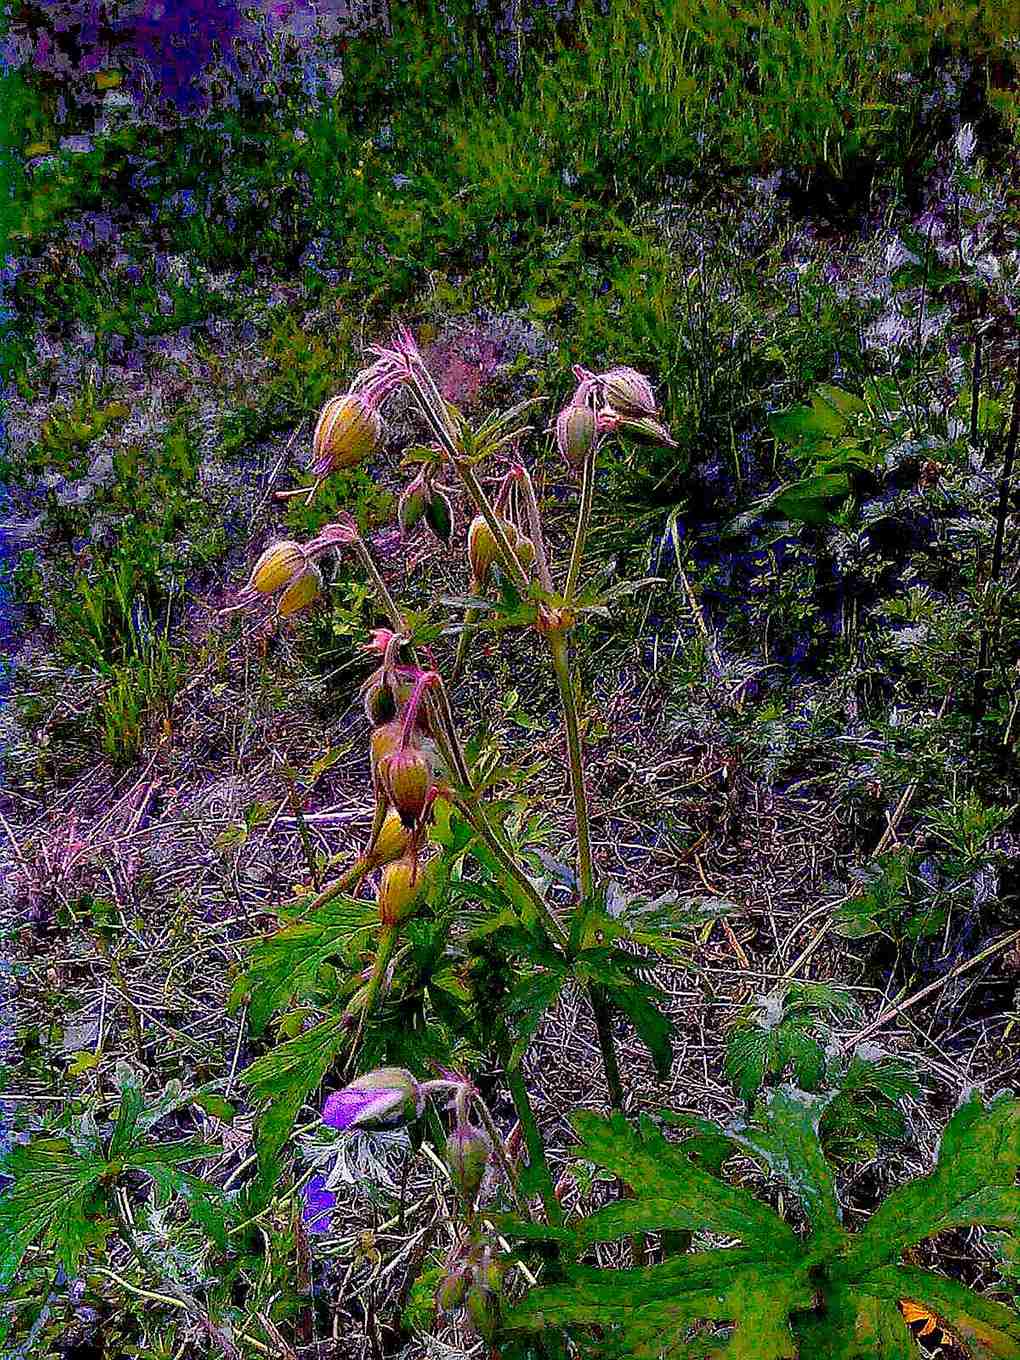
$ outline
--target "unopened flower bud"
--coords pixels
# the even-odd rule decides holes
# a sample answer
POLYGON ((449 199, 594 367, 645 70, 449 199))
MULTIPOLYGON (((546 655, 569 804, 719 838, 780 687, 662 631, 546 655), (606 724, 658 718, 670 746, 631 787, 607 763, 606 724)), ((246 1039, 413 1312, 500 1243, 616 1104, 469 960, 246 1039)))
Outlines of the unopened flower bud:
POLYGON ((491 1151, 491 1140, 482 1128, 465 1123, 457 1126, 449 1136, 446 1147, 446 1159, 453 1182, 467 1206, 473 1206, 483 1180, 491 1151))
POLYGON ((264 594, 272 594, 287 584, 304 569, 306 562, 305 552, 298 543, 288 540, 278 540, 267 547, 256 562, 248 582, 248 589, 264 594))
POLYGON ((407 827, 413 827, 420 819, 426 806, 429 792, 433 782, 430 764, 424 752, 414 747, 405 747, 392 753, 380 766, 380 778, 383 790, 407 827))
POLYGON ((401 720, 393 719, 372 731, 370 741, 372 770, 374 779, 377 785, 382 785, 382 768, 387 758, 399 749, 401 744, 403 725, 401 720))
POLYGON ((612 412, 602 412, 598 418, 599 428, 616 432, 646 442, 662 445, 668 447, 677 447, 677 442, 663 423, 650 417, 621 417, 612 412))
POLYGON ((446 494, 436 487, 432 487, 425 508, 426 523, 435 537, 445 545, 450 542, 453 529, 453 513, 450 501, 446 494))
POLYGON ((383 430, 381 417, 370 400, 362 393, 348 393, 330 399, 322 409, 313 434, 311 472, 320 477, 336 470, 355 466, 371 455, 381 444, 383 430))
POLYGON ((427 502, 425 489, 420 479, 416 479, 400 494, 397 512, 399 527, 405 535, 415 528, 425 514, 427 502))
MULTIPOLYGON (((467 548, 469 561, 475 582, 480 587, 484 587, 487 582, 493 563, 501 560, 501 552, 491 529, 483 516, 479 515, 473 519, 469 528, 467 548)), ((504 519, 500 524, 512 544, 517 535, 514 527, 509 521, 504 519)))
POLYGON ((397 703, 392 689, 386 679, 382 667, 367 678, 361 689, 364 709, 367 719, 374 727, 389 722, 397 714, 397 703))
POLYGON ((367 853, 367 858, 373 867, 382 867, 403 856, 410 845, 410 833, 401 820, 399 814, 391 809, 387 812, 377 837, 367 853))
POLYGON ((291 583, 280 597, 277 608, 280 616, 287 617, 303 609, 313 602, 318 595, 322 586, 322 577, 318 568, 310 562, 305 568, 291 583))
POLYGON ((330 1095, 324 1104, 322 1116, 323 1122, 339 1130, 354 1128, 371 1129, 390 1129, 398 1127, 417 1117, 422 1111, 424 1100, 419 1084, 411 1073, 401 1068, 390 1067, 376 1070, 357 1078, 341 1090, 330 1095))
POLYGON ((650 381, 644 375, 627 366, 617 366, 601 376, 606 400, 621 415, 638 417, 653 416, 658 412, 650 381))
POLYGON ((529 570, 535 559, 535 549, 533 541, 529 537, 519 534, 513 541, 515 553, 525 571, 529 570))
POLYGON ((588 404, 566 406, 559 414, 556 421, 556 438, 560 455, 572 466, 580 465, 593 447, 597 436, 595 413, 588 404))
POLYGON ((425 885, 424 869, 413 856, 405 856, 386 865, 382 872, 377 898, 380 923, 386 926, 397 926, 412 915, 422 896, 425 885))

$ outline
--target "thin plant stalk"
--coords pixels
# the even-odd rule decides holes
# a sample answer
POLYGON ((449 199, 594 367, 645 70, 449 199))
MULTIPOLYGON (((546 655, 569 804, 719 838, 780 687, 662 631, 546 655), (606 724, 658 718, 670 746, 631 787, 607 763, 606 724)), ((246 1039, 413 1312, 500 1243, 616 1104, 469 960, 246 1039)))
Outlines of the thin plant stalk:
POLYGON ((541 585, 547 591, 552 593, 554 588, 545 547, 540 512, 533 482, 527 470, 521 467, 519 478, 529 530, 535 553, 535 563, 541 585))
POLYGON ((597 450, 593 447, 585 457, 582 469, 581 493, 579 509, 565 589, 565 599, 570 603, 576 594, 591 515, 595 475, 595 463, 597 450))
POLYGON ((593 888, 593 874, 587 793, 586 792, 579 722, 567 656, 567 645, 563 631, 553 630, 547 637, 558 688, 567 740, 570 777, 575 814, 580 892, 582 900, 589 897, 593 888))
POLYGON ((563 1212, 555 1193, 555 1189, 546 1155, 544 1142, 532 1107, 526 1083, 519 1067, 511 1068, 507 1062, 505 1073, 509 1090, 522 1131, 530 1165, 537 1174, 540 1182, 540 1191, 549 1225, 560 1225, 563 1221, 563 1212))

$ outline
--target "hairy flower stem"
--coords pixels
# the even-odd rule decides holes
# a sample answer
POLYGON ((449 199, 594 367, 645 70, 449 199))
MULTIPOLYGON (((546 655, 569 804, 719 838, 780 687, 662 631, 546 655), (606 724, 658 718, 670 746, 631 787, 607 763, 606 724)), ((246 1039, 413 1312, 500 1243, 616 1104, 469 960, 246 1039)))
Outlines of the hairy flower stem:
POLYGON ((450 681, 454 683, 460 678, 467 655, 467 651, 473 626, 481 615, 481 610, 474 608, 466 609, 458 644, 450 681))
POLYGON ((389 592, 369 550, 359 535, 352 537, 351 543, 365 567, 384 611, 388 615, 393 626, 399 632, 404 632, 404 621, 399 609, 389 592))
POLYGON ((568 661, 566 640, 562 631, 557 630, 546 634, 559 691, 568 747, 570 776, 575 814, 580 894, 582 899, 589 898, 593 888, 593 875, 587 795, 585 785, 579 722, 568 661))
POLYGON ((591 515, 595 475, 596 448, 592 448, 585 457, 582 470, 581 496, 565 590, 565 597, 568 602, 572 601, 576 593, 591 515))
POLYGON ((540 1182, 540 1191, 549 1225, 560 1225, 563 1221, 563 1211, 556 1197, 554 1185, 546 1156, 544 1143, 534 1113, 525 1081, 519 1067, 511 1068, 507 1065, 505 1073, 510 1093, 523 1134, 530 1165, 537 1174, 540 1182))
POLYGON ((506 1178, 511 1195, 518 1211, 525 1219, 531 1219, 532 1216, 525 1200, 521 1194, 517 1181, 516 1171, 507 1153, 502 1135, 498 1129, 486 1104, 476 1092, 471 1103, 479 1116, 484 1127, 489 1136, 494 1154, 506 1178))
POLYGON ((543 589, 552 593, 554 588, 545 547, 540 512, 533 482, 527 470, 522 467, 518 475, 528 523, 529 534, 535 550, 535 563, 543 589))

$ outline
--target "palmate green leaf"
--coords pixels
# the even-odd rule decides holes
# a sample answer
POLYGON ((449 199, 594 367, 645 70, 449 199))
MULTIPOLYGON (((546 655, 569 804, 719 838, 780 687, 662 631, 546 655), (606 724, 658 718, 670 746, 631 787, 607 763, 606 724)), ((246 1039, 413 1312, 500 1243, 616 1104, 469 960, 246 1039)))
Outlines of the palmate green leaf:
POLYGON ((642 1120, 639 1129, 634 1129, 619 1112, 606 1119, 584 1111, 575 1114, 573 1121, 581 1140, 578 1155, 612 1172, 630 1185, 639 1204, 647 1198, 655 1202, 648 1211, 660 1227, 709 1231, 741 1240, 746 1246, 762 1248, 774 1258, 789 1257, 798 1250, 798 1239, 790 1227, 770 1208, 746 1192, 713 1176, 710 1172, 694 1163, 680 1145, 670 1144, 648 1118, 642 1120), (673 1205, 673 1218, 669 1224, 662 1223, 661 1202, 667 1200, 673 1205))
POLYGON ((757 1126, 747 1126, 731 1131, 733 1140, 761 1160, 793 1190, 804 1208, 813 1234, 812 1249, 828 1254, 838 1247, 844 1236, 832 1172, 823 1155, 818 1133, 819 1122, 827 1100, 786 1086, 771 1093, 757 1126))
POLYGON ((52 1249, 68 1274, 73 1274, 81 1257, 92 1244, 103 1244, 111 1226, 104 1219, 105 1201, 99 1187, 107 1169, 106 1159, 99 1150, 82 1154, 65 1138, 37 1138, 28 1144, 16 1145, 0 1163, 0 1172, 14 1180, 0 1196, 0 1290, 11 1283, 29 1246, 35 1241, 52 1249))
POLYGON ((1001 1096, 986 1107, 977 1093, 956 1111, 942 1138, 937 1165, 929 1175, 914 1180, 890 1194, 856 1238, 848 1258, 849 1269, 860 1274, 897 1259, 906 1248, 950 1227, 978 1225, 1020 1230, 1020 1190, 1013 1187, 1020 1164, 1020 1100, 1001 1096))
POLYGON ((265 1106, 259 1125, 258 1149, 260 1173, 266 1184, 274 1176, 279 1152, 289 1134, 303 1102, 317 1088, 348 1037, 349 1030, 345 1016, 339 1015, 325 1020, 310 1030, 280 1045, 258 1059, 240 1075, 255 1101, 265 1106))
POLYGON ((968 1349, 973 1360, 1018 1360, 1020 1356, 1020 1315, 1013 1309, 979 1295, 961 1283, 913 1266, 887 1266, 874 1271, 855 1281, 853 1288, 857 1294, 882 1300, 908 1300, 922 1305, 935 1315, 968 1349))
POLYGON ((567 1267, 562 1283, 532 1290, 507 1318, 508 1329, 556 1329, 571 1325, 594 1325, 606 1329, 599 1353, 607 1357, 632 1356, 654 1360, 716 1356, 724 1360, 793 1360, 797 1353, 789 1321, 791 1311, 812 1306, 813 1294, 806 1267, 789 1261, 764 1260, 754 1251, 727 1250, 674 1257, 657 1266, 635 1270, 603 1271, 587 1267, 567 1267), (732 1329, 720 1337, 719 1326, 732 1329))
POLYGON ((288 926, 256 944, 252 951, 250 965, 234 995, 247 994, 249 1003, 248 1022, 254 1034, 260 1033, 274 1013, 283 1008, 296 996, 306 993, 313 986, 318 969, 330 958, 349 955, 359 950, 378 929, 378 913, 374 903, 343 897, 326 904, 307 919, 288 926))
POLYGON ((513 1068, 519 1065, 531 1040, 545 1015, 557 999, 567 976, 565 968, 534 973, 520 980, 514 987, 504 1004, 509 1029, 515 1039, 508 1065, 513 1068))

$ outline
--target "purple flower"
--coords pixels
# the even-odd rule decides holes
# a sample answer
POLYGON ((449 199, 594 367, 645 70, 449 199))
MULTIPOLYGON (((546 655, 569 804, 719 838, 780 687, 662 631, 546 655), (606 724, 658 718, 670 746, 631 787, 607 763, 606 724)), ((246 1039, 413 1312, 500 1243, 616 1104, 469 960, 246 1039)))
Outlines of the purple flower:
POLYGON ((302 1220, 308 1232, 318 1234, 328 1233, 332 1226, 332 1212, 336 1204, 336 1195, 326 1188, 325 1177, 315 1174, 308 1183, 304 1190, 305 1204, 302 1214, 302 1220))
POLYGON ((339 1130, 358 1128, 381 1129, 398 1127, 421 1114, 423 1097, 418 1083, 410 1073, 400 1068, 382 1068, 359 1077, 344 1088, 328 1097, 323 1108, 323 1122, 339 1130))

